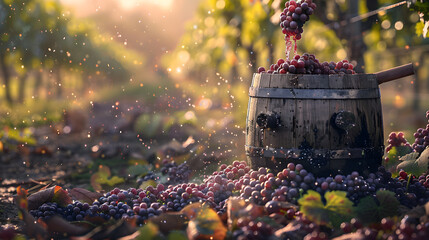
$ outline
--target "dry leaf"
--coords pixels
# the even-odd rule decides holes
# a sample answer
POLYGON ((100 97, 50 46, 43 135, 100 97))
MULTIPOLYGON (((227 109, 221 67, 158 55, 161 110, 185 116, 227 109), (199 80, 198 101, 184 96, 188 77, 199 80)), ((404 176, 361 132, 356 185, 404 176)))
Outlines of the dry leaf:
POLYGON ((73 200, 78 200, 82 202, 92 203, 96 200, 103 196, 103 194, 101 193, 96 192, 92 192, 88 190, 81 188, 74 188, 69 191, 69 192, 73 200))

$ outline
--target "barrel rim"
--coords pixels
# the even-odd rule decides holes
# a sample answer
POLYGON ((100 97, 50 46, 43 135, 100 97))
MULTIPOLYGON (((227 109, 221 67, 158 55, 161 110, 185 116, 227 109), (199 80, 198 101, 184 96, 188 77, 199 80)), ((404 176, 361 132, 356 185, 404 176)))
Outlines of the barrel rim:
POLYGON ((376 99, 380 98, 380 93, 379 89, 372 88, 364 89, 311 89, 289 88, 261 88, 249 87, 249 97, 264 98, 270 98, 293 99, 324 99, 328 100, 331 99, 335 100, 342 99, 376 99))
POLYGON ((325 75, 321 74, 317 75, 305 74, 270 74, 258 73, 253 76, 251 87, 289 88, 308 89, 358 89, 379 88, 378 82, 375 74, 337 74, 325 75))

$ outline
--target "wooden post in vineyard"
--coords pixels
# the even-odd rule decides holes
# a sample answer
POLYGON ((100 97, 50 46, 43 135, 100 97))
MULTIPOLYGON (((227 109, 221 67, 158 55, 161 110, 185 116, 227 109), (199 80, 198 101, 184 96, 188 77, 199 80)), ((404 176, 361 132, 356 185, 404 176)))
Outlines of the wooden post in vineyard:
MULTIPOLYGON (((345 39, 348 39, 347 46, 349 53, 349 59, 357 61, 357 66, 355 67, 355 71, 360 73, 364 72, 363 65, 364 67, 364 59, 363 55, 367 48, 363 40, 362 33, 361 20, 353 23, 348 23, 346 29, 346 34, 345 39)), ((352 18, 359 15, 359 0, 349 0, 347 16, 348 22, 352 18)))

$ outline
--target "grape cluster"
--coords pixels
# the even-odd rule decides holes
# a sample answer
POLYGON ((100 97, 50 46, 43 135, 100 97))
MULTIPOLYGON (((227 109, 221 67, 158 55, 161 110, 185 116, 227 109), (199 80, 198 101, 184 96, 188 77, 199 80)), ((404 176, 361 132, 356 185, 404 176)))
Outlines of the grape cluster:
POLYGON ((396 221, 391 218, 383 218, 378 224, 374 224, 370 226, 365 226, 358 220, 354 218, 349 222, 343 222, 341 225, 341 229, 345 234, 355 232, 360 235, 364 239, 372 240, 379 239, 387 239, 391 240, 408 239, 424 240, 429 238, 429 222, 420 222, 418 219, 409 217, 410 216, 406 215, 400 221, 396 221))
MULTIPOLYGON (((309 235, 306 239, 313 235, 317 235, 321 237, 326 237, 329 235, 324 233, 320 227, 303 216, 301 212, 296 210, 291 206, 282 205, 282 203, 278 201, 272 200, 265 204, 264 212, 255 211, 253 206, 248 214, 244 214, 237 219, 236 226, 232 226, 234 230, 232 234, 233 239, 269 239, 275 231, 289 224, 293 224, 302 234, 302 237, 309 235), (275 220, 275 222, 271 221, 267 221, 267 216, 271 219, 275 220)), ((289 236, 280 236, 281 239, 289 239, 289 236)), ((246 208, 247 211, 250 208, 246 208)))
POLYGON ((271 65, 268 71, 263 67, 258 67, 258 73, 266 72, 273 74, 288 74, 286 73, 295 74, 353 74, 357 73, 353 70, 354 66, 346 60, 343 60, 337 63, 333 62, 326 62, 320 63, 318 59, 312 54, 305 53, 301 56, 299 55, 295 55, 292 60, 279 59, 276 64, 271 65))
POLYGON ((310 14, 311 16, 316 8, 316 4, 311 1, 313 0, 297 1, 292 0, 285 3, 285 7, 283 11, 280 16, 280 25, 282 28, 282 32, 288 37, 293 36, 297 40, 301 39, 301 35, 303 32, 303 26, 305 22, 309 20, 310 14))
POLYGON ((142 183, 150 180, 159 181, 165 185, 175 184, 182 183, 187 183, 189 180, 191 175, 191 171, 188 164, 185 162, 179 165, 173 161, 167 160, 162 161, 162 166, 159 171, 155 172, 151 171, 142 177, 137 178, 137 183, 139 187, 142 183), (160 176, 166 176, 166 181, 164 178, 160 178, 160 176))
POLYGON ((420 183, 421 184, 426 188, 429 188, 429 175, 421 174, 423 175, 419 176, 418 180, 420 183))
POLYGON ((263 67, 258 67, 258 73, 265 72, 275 74, 288 74, 286 73, 295 74, 355 74, 354 66, 346 60, 343 60, 337 63, 333 62, 326 62, 320 63, 313 54, 309 54, 305 53, 301 56, 296 54, 297 48, 296 41, 301 39, 301 35, 303 32, 303 25, 313 13, 316 8, 316 4, 311 1, 313 0, 306 0, 300 1, 290 0, 285 3, 285 7, 283 11, 280 15, 280 25, 285 36, 286 46, 286 60, 280 59, 267 70, 263 67), (292 48, 291 36, 295 42, 294 53, 295 56, 289 61, 289 54, 292 48))
POLYGON ((167 162, 169 163, 165 163, 161 169, 161 173, 166 176, 168 178, 166 183, 165 184, 167 185, 181 183, 187 183, 189 180, 191 173, 191 171, 188 164, 185 162, 179 165, 176 164, 178 163, 172 162, 167 162))
POLYGON ((385 150, 388 152, 393 148, 391 147, 406 146, 407 146, 411 148, 411 146, 408 142, 404 137, 404 133, 402 132, 397 133, 393 132, 389 134, 388 141, 388 145, 385 150))
POLYGON ((392 178, 390 172, 386 171, 384 167, 380 167, 373 180, 377 189, 386 189, 395 193, 396 198, 398 199, 401 204, 406 206, 410 208, 420 205, 424 204, 429 201, 429 189, 423 185, 426 180, 426 176, 424 175, 417 178, 410 174, 409 175, 402 171, 400 171, 400 176, 397 178, 392 178))
POLYGON ((261 240, 269 238, 273 233, 273 228, 268 224, 262 221, 254 220, 253 220, 248 217, 243 217, 238 219, 237 224, 238 230, 234 231, 233 234, 233 238, 236 239, 253 239, 257 240, 261 239, 261 240))
MULTIPOLYGON (((134 217, 141 224, 146 220, 164 212, 179 211, 189 204, 196 202, 204 202, 216 210, 220 215, 226 212, 226 200, 232 196, 239 196, 247 202, 259 205, 264 205, 269 214, 277 214, 281 208, 278 203, 286 201, 296 204, 298 199, 309 189, 319 192, 322 196, 328 191, 336 190, 347 191, 347 197, 356 204, 365 196, 374 196, 378 189, 386 189, 394 192, 399 202, 409 208, 426 203, 429 199, 429 176, 423 175, 418 178, 402 174, 397 178, 392 178, 391 174, 382 167, 375 173, 371 173, 365 178, 355 171, 347 176, 339 175, 332 177, 321 177, 317 178, 300 164, 289 163, 286 168, 274 175, 269 169, 262 167, 256 170, 251 169, 245 161, 235 161, 230 165, 222 164, 218 170, 205 178, 201 184, 191 183, 182 183, 174 185, 159 184, 155 186, 149 186, 145 189, 130 188, 126 190, 116 188, 105 194, 91 204, 76 201, 63 208, 54 203, 45 203, 36 210, 29 211, 35 217, 45 219, 57 214, 70 221, 81 221, 88 217, 101 217, 107 220, 134 217)), ((261 223, 255 222, 250 229, 254 229, 253 225, 269 234, 272 230, 261 223)), ((296 214, 292 209, 288 209, 286 215, 292 219, 296 214)), ((244 235, 246 229, 242 229, 244 235)))
MULTIPOLYGON (((376 173, 370 173, 365 178, 356 172, 354 172, 346 176, 342 175, 337 175, 334 177, 323 177, 317 178, 315 184, 311 189, 315 190, 322 195, 324 195, 326 191, 338 190, 347 192, 347 197, 356 204, 363 198, 367 196, 375 196, 376 190, 385 189, 394 192, 396 197, 401 204, 411 208, 417 205, 421 205, 429 201, 429 189, 424 185, 426 182, 426 176, 421 176, 417 178, 407 174, 402 174, 397 178, 393 178, 390 172, 386 171, 384 167, 380 167, 376 173)), ((429 182, 428 180, 427 186, 429 186, 429 182)))
POLYGON ((44 220, 44 221, 55 215, 60 215, 64 217, 65 215, 65 209, 61 208, 63 207, 58 207, 57 203, 44 203, 35 210, 30 210, 29 213, 33 215, 33 217, 37 218, 38 219, 44 220))
MULTIPOLYGON (((38 207, 38 209, 30 210, 30 214, 34 217, 43 221, 47 220, 55 215, 63 216, 62 217, 69 221, 83 221, 86 216, 95 216, 94 214, 99 210, 95 202, 91 207, 88 203, 82 203, 79 201, 77 201, 72 204, 68 204, 67 206, 63 207, 59 206, 56 202, 50 203, 45 203, 38 207)), ((115 218, 119 220, 119 217, 115 218)))
MULTIPOLYGON (((414 133, 415 141, 412 145, 413 149, 417 152, 419 153, 423 152, 425 148, 429 145, 429 124, 428 124, 427 125, 425 129, 421 128, 417 129, 418 130, 414 133)), ((428 122, 429 123, 429 111, 426 112, 426 117, 428 120, 428 122)))

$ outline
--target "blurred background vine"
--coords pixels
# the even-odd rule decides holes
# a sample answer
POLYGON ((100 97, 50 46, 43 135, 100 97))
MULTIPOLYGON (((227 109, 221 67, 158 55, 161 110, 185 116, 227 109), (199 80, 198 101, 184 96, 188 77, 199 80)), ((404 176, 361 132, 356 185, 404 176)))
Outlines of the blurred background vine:
MULTIPOLYGON (((2 88, 0 92, 2 125, 27 126, 60 120, 65 109, 72 107, 86 107, 94 101, 129 99, 138 99, 149 104, 159 97, 173 95, 201 115, 207 115, 207 110, 224 112, 222 116, 233 116, 236 127, 244 129, 247 106, 247 91, 253 74, 260 65, 266 67, 280 58, 285 58, 285 45, 279 22, 279 15, 286 0, 201 0, 154 3, 150 1, 121 1, 111 0, 100 2, 41 0, 0 0, 0 79, 2 88)), ((427 36, 428 16, 428 1, 354 0, 314 0, 319 8, 310 22, 306 24, 303 37, 298 44, 298 53, 314 53, 321 61, 335 61, 346 58, 356 63, 361 72, 371 73, 413 61, 418 70, 415 76, 381 86, 386 131, 411 131, 425 119, 421 110, 429 107, 428 95, 429 85, 428 58, 429 48, 427 36), (398 116, 408 116, 409 120, 397 121, 398 116)))

